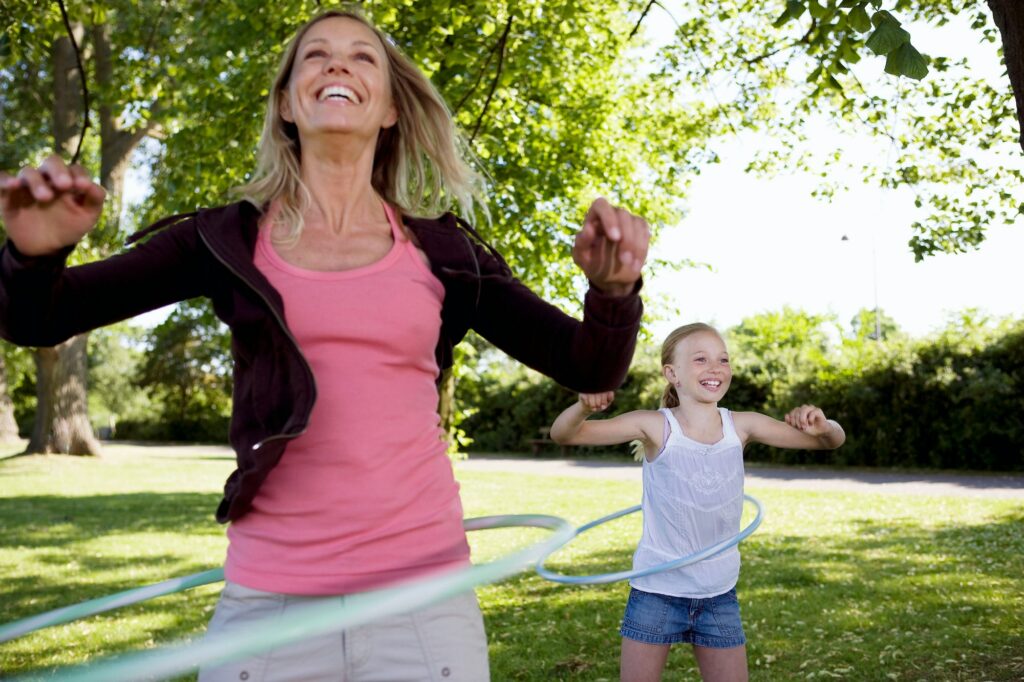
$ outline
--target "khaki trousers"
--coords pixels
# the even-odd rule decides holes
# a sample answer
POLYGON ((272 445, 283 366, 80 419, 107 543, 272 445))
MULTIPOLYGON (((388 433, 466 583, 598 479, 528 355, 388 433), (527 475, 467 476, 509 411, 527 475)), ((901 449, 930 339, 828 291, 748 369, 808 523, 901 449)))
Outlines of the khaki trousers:
MULTIPOLYGON (((294 643, 249 659, 201 669, 198 682, 487 682, 489 678, 488 651, 482 616, 475 594, 471 591, 416 612, 386 617, 364 625, 294 643)), ((304 606, 332 600, 344 605, 345 597, 313 597, 286 595, 255 590, 230 582, 224 588, 206 635, 237 631, 256 621, 286 614, 304 606)))

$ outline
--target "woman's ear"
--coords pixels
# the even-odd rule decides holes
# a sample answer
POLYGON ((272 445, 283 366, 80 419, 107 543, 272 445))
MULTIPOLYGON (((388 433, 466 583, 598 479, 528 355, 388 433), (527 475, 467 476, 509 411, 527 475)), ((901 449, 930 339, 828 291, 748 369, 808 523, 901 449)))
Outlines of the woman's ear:
POLYGON ((381 128, 386 129, 393 127, 398 122, 399 116, 397 108, 394 104, 392 104, 381 128))
POLYGON ((288 123, 295 123, 291 110, 290 101, 286 90, 282 90, 279 94, 279 109, 281 118, 288 123))

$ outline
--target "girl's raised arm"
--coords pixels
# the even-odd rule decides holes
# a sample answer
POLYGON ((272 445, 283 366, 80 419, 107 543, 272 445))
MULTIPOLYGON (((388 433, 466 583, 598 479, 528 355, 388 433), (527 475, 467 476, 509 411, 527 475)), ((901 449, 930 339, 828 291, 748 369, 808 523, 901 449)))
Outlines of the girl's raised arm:
POLYGON ((734 423, 744 444, 755 442, 779 448, 816 450, 837 448, 845 442, 845 433, 838 422, 826 418, 822 410, 812 405, 804 405, 789 411, 784 422, 756 412, 746 412, 734 413, 734 423))
POLYGON ((610 406, 614 396, 614 391, 595 394, 580 394, 580 399, 560 414, 553 423, 550 432, 551 439, 560 444, 587 445, 613 445, 638 440, 643 441, 650 451, 652 446, 656 452, 661 446, 664 417, 658 412, 645 410, 633 411, 605 420, 587 421, 587 417, 610 406))

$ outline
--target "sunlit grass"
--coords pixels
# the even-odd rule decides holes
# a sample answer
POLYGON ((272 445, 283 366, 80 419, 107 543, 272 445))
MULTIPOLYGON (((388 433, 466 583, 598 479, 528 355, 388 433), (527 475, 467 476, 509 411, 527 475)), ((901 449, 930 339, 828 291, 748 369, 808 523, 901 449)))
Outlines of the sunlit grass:
MULTIPOLYGON (((767 517, 759 530, 741 546, 743 566, 739 587, 753 680, 1016 680, 1024 678, 1024 503, 970 498, 818 493, 764 488, 747 490, 764 502, 767 517)), ((232 462, 221 453, 191 450, 177 453, 121 446, 100 460, 63 457, 30 457, 0 460, 0 624, 56 607, 220 565, 225 549, 223 530, 211 517, 232 462)), ((495 680, 617 680, 620 619, 628 585, 564 586, 528 574, 478 589, 490 636, 492 675, 495 680)), ((203 632, 219 592, 213 585, 39 632, 0 646, 0 669, 6 674, 81 662, 105 655, 164 644, 203 632)), ((639 484, 630 482, 458 471, 466 514, 544 513, 562 516, 576 525, 639 502, 639 484)), ((548 567, 573 574, 628 569, 641 523, 637 514, 595 529, 552 557, 548 567)), ((474 559, 485 562, 545 535, 535 528, 472 532, 474 559)), ((665 680, 693 679, 696 673, 691 652, 675 646, 665 680)))

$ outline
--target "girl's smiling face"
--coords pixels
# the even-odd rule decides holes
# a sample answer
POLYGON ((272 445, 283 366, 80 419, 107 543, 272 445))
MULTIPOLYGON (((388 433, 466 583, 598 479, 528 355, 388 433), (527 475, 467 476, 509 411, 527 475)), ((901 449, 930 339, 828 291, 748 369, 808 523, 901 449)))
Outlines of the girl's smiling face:
POLYGON ((312 25, 302 38, 296 53, 287 87, 281 94, 281 117, 297 126, 300 138, 319 133, 355 133, 370 138, 376 137, 381 129, 395 125, 398 115, 391 97, 391 78, 385 49, 374 32, 358 21, 345 17, 330 17, 312 25))
POLYGON ((672 364, 663 366, 663 373, 667 381, 675 387, 681 403, 688 399, 703 403, 716 403, 723 397, 730 386, 732 375, 728 352, 724 342, 718 334, 708 331, 701 331, 692 334, 681 340, 674 349, 672 364))

